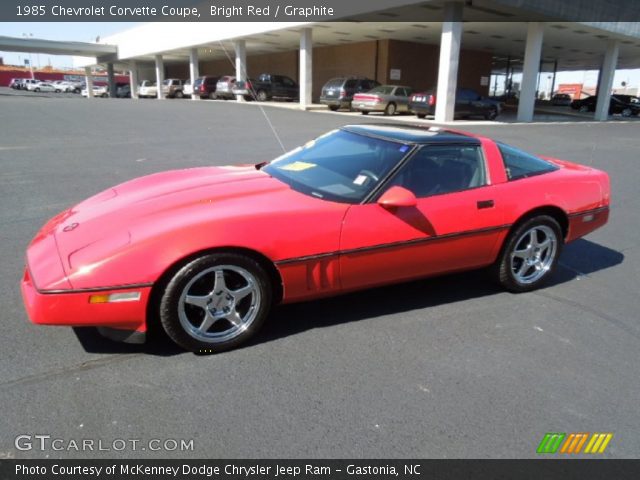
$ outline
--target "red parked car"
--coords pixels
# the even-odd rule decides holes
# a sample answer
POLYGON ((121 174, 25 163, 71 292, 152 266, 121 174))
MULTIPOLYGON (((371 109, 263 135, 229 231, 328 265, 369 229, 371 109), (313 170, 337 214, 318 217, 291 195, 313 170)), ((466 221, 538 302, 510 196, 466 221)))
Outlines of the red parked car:
POLYGON ((97 194, 51 219, 29 244, 22 288, 26 308, 32 321, 38 324, 100 327, 104 335, 130 341, 141 340, 151 322, 159 321, 171 338, 185 349, 218 351, 235 347, 253 335, 262 325, 272 305, 306 300, 450 272, 489 266, 496 280, 510 291, 525 292, 540 286, 552 273, 564 244, 583 236, 608 222, 610 193, 609 175, 596 169, 555 159, 538 157, 486 138, 435 128, 380 125, 352 125, 333 130, 271 162, 254 165, 198 168, 170 171, 135 179, 97 194))

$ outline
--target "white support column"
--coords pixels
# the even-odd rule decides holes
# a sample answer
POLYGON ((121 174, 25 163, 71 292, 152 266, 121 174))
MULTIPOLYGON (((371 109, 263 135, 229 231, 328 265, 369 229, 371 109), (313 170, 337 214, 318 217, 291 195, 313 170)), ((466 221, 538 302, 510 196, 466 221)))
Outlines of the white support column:
POLYGON ((115 98, 116 96, 116 85, 115 80, 114 67, 113 63, 107 63, 107 74, 108 88, 109 92, 108 93, 110 98, 115 98))
POLYGON ((157 94, 157 99, 164 99, 164 94, 162 88, 164 80, 164 64, 162 55, 157 54, 159 55, 155 55, 155 68, 156 72, 157 94))
POLYGON ((93 98, 93 77, 91 69, 91 67, 85 67, 85 81, 87 92, 87 98, 89 99, 93 98))
POLYGON ((130 79, 130 83, 131 99, 138 99, 138 67, 137 62, 133 61, 131 63, 131 68, 129 72, 130 79))
MULTIPOLYGON (((235 71, 236 81, 245 81, 247 78, 246 48, 246 41, 242 39, 235 42, 235 71)), ((245 100, 242 95, 237 95, 236 100, 240 102, 245 100)))
MULTIPOLYGON (((199 61, 198 52, 197 48, 192 48, 190 51, 189 61, 190 73, 191 86, 194 87, 196 79, 199 77, 199 61)), ((191 100, 200 100, 200 96, 195 94, 195 91, 191 96, 191 100)))
POLYGON ((617 64, 619 48, 619 42, 614 40, 608 40, 603 63, 601 68, 598 89, 598 94, 594 118, 598 121, 604 121, 608 120, 611 94, 614 76, 617 64))
POLYGON ((299 99, 300 107, 304 109, 308 106, 312 104, 312 65, 313 57, 312 52, 313 48, 312 35, 312 28, 302 28, 300 35, 299 66, 299 88, 300 86, 299 99))
POLYGON ((534 114, 537 78, 539 71, 544 31, 544 25, 540 22, 529 22, 528 27, 522 77, 522 81, 517 114, 517 121, 522 122, 532 122, 534 114))
POLYGON ((436 103, 435 120, 438 122, 449 122, 454 120, 454 113, 460 50, 462 35, 462 18, 463 4, 456 2, 449 2, 444 4, 444 20, 442 24, 436 103))

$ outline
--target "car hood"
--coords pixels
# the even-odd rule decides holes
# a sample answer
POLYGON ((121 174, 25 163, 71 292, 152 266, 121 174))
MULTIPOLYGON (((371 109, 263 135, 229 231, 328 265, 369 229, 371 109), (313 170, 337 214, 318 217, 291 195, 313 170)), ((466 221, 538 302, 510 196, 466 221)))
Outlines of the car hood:
POLYGON ((240 214, 251 209, 251 205, 264 204, 267 194, 272 202, 275 192, 293 193, 288 186, 251 166, 231 167, 211 167, 169 171, 138 178, 106 190, 80 203, 55 217, 42 228, 41 235, 54 234, 65 272, 69 277, 76 270, 100 258, 105 258, 132 243, 140 242, 158 232, 177 229, 183 224, 214 220, 219 216, 240 214), (220 205, 224 208, 212 208, 220 205))

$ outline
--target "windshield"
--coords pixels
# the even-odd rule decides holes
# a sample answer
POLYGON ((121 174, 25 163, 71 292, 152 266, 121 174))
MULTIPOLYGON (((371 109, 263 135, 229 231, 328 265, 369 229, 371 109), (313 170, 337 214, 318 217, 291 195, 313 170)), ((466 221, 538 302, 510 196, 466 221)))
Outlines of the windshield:
POLYGON ((334 130, 293 150, 274 160, 263 169, 268 174, 282 181, 301 193, 323 199, 346 203, 360 203, 386 176, 389 172, 412 148, 408 145, 370 137, 342 130, 334 130))

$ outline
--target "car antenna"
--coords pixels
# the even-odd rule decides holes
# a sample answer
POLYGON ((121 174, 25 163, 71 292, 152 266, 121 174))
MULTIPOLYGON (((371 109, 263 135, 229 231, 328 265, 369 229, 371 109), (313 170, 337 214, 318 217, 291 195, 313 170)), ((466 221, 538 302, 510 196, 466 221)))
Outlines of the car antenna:
MULTIPOLYGON (((276 139, 283 151, 285 154, 287 151, 277 131, 272 123, 269 118, 262 105, 258 105, 258 106, 271 130, 276 139)), ((235 65, 223 43, 221 40, 217 40, 230 63, 235 69, 235 65)), ((244 71, 242 72, 246 83, 248 83, 248 74, 246 70, 246 66, 242 66, 244 71)), ((251 93, 254 98, 256 98, 255 92, 251 83, 251 93)))

